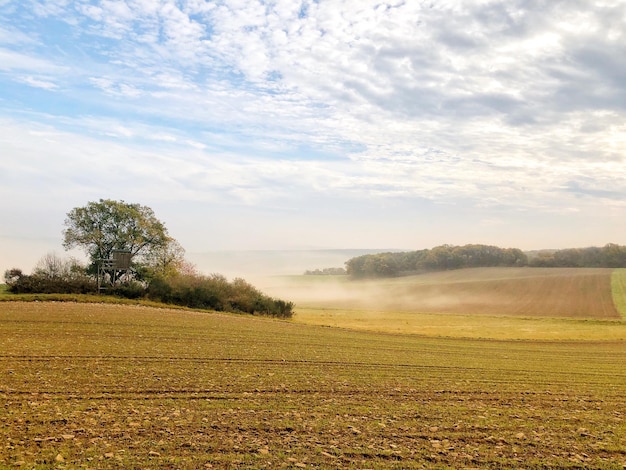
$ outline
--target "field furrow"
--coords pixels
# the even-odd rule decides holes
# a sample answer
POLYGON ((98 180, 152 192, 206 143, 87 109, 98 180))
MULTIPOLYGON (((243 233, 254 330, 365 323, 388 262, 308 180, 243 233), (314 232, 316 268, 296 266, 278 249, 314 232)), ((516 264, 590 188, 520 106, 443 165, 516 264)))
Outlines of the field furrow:
POLYGON ((611 278, 612 269, 596 268, 476 268, 391 279, 363 281, 348 281, 335 278, 322 283, 305 277, 286 279, 284 286, 274 285, 275 292, 291 296, 303 307, 321 307, 376 311, 403 311, 421 313, 504 315, 531 317, 595 318, 618 319, 620 315, 613 304, 611 278))
POLYGON ((623 341, 501 341, 435 338, 349 331, 247 317, 103 305, 13 303, 0 305, 0 412, 0 467, 191 468, 621 468, 626 462, 626 346, 623 341))

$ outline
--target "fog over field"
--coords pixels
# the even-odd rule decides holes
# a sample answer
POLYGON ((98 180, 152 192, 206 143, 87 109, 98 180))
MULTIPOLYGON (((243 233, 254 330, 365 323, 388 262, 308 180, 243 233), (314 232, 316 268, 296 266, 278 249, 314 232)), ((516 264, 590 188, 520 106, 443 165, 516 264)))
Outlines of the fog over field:
POLYGON ((611 269, 601 268, 470 268, 389 279, 361 280, 355 281, 346 276, 311 276, 291 277, 281 276, 260 280, 266 292, 288 298, 303 309, 315 309, 322 313, 326 311, 343 310, 358 312, 365 317, 376 312, 384 316, 391 312, 491 315, 504 316, 620 319, 619 315, 613 303, 611 287, 611 269))
POLYGON ((367 254, 391 251, 386 249, 330 249, 328 250, 260 250, 234 251, 218 251, 195 253, 187 253, 187 259, 193 263, 202 273, 220 273, 230 278, 235 277, 254 278, 258 279, 280 275, 299 275, 308 270, 312 270, 333 267, 344 267, 344 263, 353 257, 367 254))

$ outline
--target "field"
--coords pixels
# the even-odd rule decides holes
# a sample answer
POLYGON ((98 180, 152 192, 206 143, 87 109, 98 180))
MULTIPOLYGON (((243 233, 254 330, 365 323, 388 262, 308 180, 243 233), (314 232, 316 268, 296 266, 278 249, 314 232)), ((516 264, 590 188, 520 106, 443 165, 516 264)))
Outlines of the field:
POLYGON ((626 318, 626 269, 615 269, 612 274, 611 281, 611 287, 613 295, 614 304, 616 309, 620 314, 622 318, 626 318))
POLYGON ((33 302, 5 302, 0 304, 0 410, 0 468, 347 468, 623 468, 626 459, 626 341, 506 341, 444 338, 362 332, 250 317, 117 305, 33 302))
POLYGON ((344 277, 297 276, 273 278, 265 291, 296 302, 296 317, 291 321, 117 304, 61 302, 0 302, 0 468, 624 468, 626 464, 626 329, 626 270, 586 269, 505 269, 491 268, 440 273, 380 281, 350 282, 344 277))
POLYGON ((350 281, 346 276, 307 276, 277 277, 267 284, 267 289, 275 295, 281 295, 294 300, 296 304, 296 322, 375 331, 440 336, 509 339, 626 339, 626 325, 620 321, 626 309, 626 276, 623 270, 584 268, 478 268, 435 273, 392 279, 364 281, 350 281))

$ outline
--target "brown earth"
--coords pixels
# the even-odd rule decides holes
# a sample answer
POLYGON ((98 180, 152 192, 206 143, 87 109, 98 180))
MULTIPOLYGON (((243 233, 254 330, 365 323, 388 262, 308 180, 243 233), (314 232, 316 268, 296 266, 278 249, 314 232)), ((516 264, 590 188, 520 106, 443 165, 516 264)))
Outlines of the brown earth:
POLYGON ((105 305, 2 303, 0 309, 0 468, 400 468, 621 468, 626 462, 626 344, 622 342, 538 342, 441 339, 354 332, 245 317, 105 305))
POLYGON ((298 280, 290 279, 281 286, 277 284, 269 288, 275 293, 296 301, 299 306, 311 307, 386 311, 406 311, 430 313, 506 315, 533 317, 554 317, 616 319, 621 318, 613 303, 611 288, 611 269, 597 268, 478 268, 458 270, 391 279, 358 281, 324 282, 311 282, 311 277, 303 276, 298 280))

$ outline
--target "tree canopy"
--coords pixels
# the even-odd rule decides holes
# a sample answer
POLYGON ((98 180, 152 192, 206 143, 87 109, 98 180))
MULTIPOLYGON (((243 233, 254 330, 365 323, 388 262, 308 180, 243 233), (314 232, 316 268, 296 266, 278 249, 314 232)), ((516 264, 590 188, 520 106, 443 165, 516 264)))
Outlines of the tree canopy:
POLYGON ((175 241, 170 237, 164 224, 157 219, 152 209, 146 206, 107 199, 101 199, 97 202, 90 202, 85 206, 72 209, 67 215, 65 222, 66 228, 63 232, 63 245, 66 250, 77 247, 84 249, 93 266, 101 259, 110 259, 114 250, 126 250, 131 252, 131 258, 153 258, 157 252, 163 252, 175 241))

